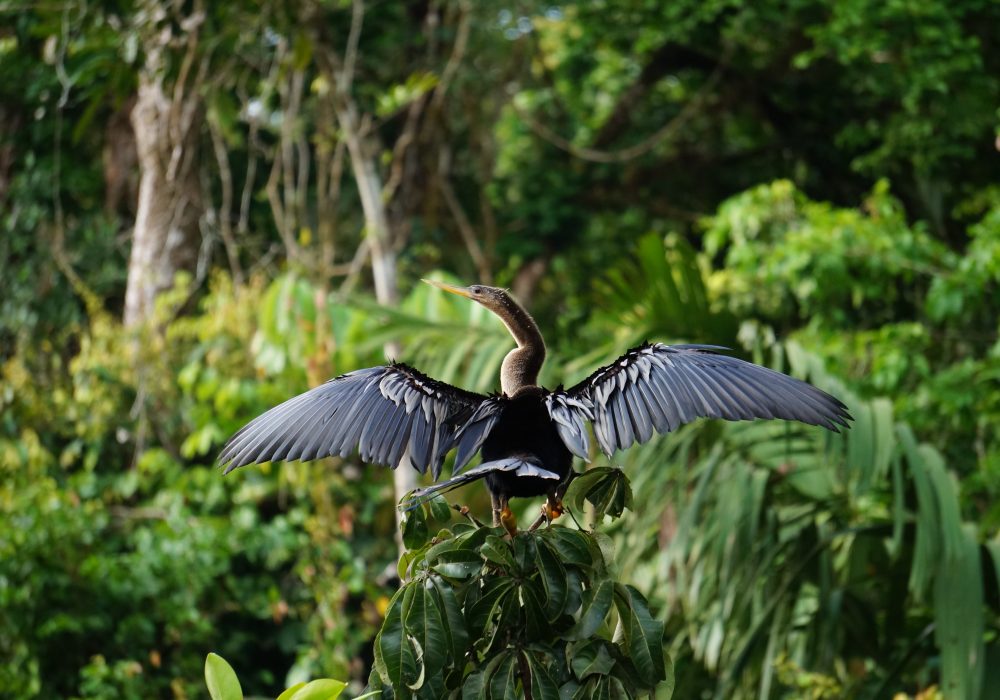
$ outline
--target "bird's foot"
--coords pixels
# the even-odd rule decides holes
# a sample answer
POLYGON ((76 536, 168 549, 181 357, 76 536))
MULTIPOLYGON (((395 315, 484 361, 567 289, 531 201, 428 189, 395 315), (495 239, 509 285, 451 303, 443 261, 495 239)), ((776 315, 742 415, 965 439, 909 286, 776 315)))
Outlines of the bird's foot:
POLYGON ((554 500, 549 499, 543 507, 543 512, 547 520, 551 522, 561 516, 565 512, 562 501, 561 499, 554 500))
POLYGON ((499 518, 500 522, 513 540, 517 532, 516 519, 513 513, 507 505, 505 505, 499 512, 499 518))
POLYGON ((550 523, 562 515, 565 511, 563 504, 561 499, 552 499, 551 496, 541 508, 541 513, 529 529, 529 531, 533 531, 537 529, 544 523, 550 523))

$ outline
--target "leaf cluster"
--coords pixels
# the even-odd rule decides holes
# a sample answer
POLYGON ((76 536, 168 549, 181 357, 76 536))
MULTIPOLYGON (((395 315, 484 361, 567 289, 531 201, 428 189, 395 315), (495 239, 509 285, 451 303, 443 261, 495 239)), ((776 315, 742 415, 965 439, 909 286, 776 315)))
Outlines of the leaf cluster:
POLYGON ((503 698, 530 697, 536 700, 563 698, 637 697, 671 681, 672 669, 664 651, 663 623, 654 617, 645 598, 636 589, 617 581, 610 568, 602 535, 557 525, 519 533, 511 540, 501 529, 462 522, 452 523, 428 540, 426 521, 447 522, 449 508, 439 499, 409 512, 405 531, 409 548, 398 566, 404 583, 389 604, 384 624, 375 641, 375 666, 370 686, 388 698, 503 698))
MULTIPOLYGON (((211 700, 243 700, 244 696, 241 686, 235 672, 225 659, 213 652, 206 657, 205 666, 205 679, 211 700)), ((347 687, 347 683, 327 678, 308 681, 302 681, 289 687, 278 696, 276 700, 336 700, 347 687)))

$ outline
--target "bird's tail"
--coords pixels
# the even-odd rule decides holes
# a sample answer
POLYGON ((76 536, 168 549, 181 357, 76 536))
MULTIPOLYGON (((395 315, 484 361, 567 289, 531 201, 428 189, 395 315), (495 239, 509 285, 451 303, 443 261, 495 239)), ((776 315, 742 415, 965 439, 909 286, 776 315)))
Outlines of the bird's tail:
POLYGON ((446 481, 413 491, 408 498, 401 503, 400 507, 407 512, 433 499, 436 495, 445 493, 464 485, 480 479, 493 472, 513 472, 517 476, 559 480, 559 475, 542 467, 540 461, 533 457, 509 457, 503 459, 486 462, 446 481))

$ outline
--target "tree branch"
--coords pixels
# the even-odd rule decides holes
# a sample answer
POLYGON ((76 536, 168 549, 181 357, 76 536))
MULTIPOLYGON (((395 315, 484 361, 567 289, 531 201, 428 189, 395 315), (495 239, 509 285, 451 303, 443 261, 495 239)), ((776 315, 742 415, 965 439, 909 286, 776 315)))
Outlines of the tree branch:
POLYGON ((620 97, 614 108, 594 139, 593 147, 599 149, 605 148, 616 140, 629 125, 634 108, 643 97, 663 78, 680 68, 699 68, 707 71, 717 69, 718 63, 688 47, 667 43, 652 53, 635 81, 620 97))
POLYGON ((233 193, 233 185, 232 174, 224 141, 215 120, 209 119, 209 129, 218 166, 222 199, 218 216, 219 222, 219 229, 227 255, 231 273, 237 285, 242 285, 244 278, 231 221, 233 193))
POLYGON ((580 159, 600 163, 622 163, 646 154, 663 141, 672 136, 693 117, 707 100, 710 91, 718 82, 722 72, 720 66, 674 118, 637 144, 615 151, 609 151, 579 146, 560 136, 544 125, 538 122, 529 114, 517 106, 515 101, 511 101, 511 106, 526 125, 539 136, 557 147, 580 159))
POLYGON ((360 38, 365 10, 363 0, 352 0, 352 16, 348 39, 344 54, 344 59, 340 78, 337 82, 337 89, 343 96, 350 92, 353 82, 360 38))
POLYGON ((433 112, 439 111, 443 103, 444 98, 464 57, 467 47, 471 24, 470 20, 471 8, 468 0, 463 0, 459 5, 459 10, 461 14, 452 51, 433 96, 433 112))
POLYGON ((489 263, 482 251, 477 239, 475 231, 469 219, 461 205, 446 175, 442 174, 437 178, 439 188, 457 226, 471 258, 476 266, 480 282, 487 284, 492 284, 492 277, 489 263))

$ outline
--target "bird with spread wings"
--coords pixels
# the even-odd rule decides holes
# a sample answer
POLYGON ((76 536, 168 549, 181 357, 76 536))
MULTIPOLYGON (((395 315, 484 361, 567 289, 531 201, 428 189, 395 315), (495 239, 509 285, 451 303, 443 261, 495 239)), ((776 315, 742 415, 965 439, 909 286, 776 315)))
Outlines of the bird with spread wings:
POLYGON ((411 504, 482 478, 492 497, 494 525, 502 524, 512 534, 517 526, 509 507, 509 498, 546 496, 545 515, 549 520, 563 513, 562 496, 574 474, 573 457, 590 460, 589 422, 599 449, 606 455, 652 439, 654 433, 667 433, 698 418, 794 420, 836 431, 852 419, 841 401, 809 384, 781 373, 725 354, 725 348, 705 345, 642 344, 568 389, 547 390, 536 383, 545 357, 545 343, 533 318, 503 289, 481 285, 461 287, 425 280, 430 284, 481 304, 501 319, 516 343, 501 365, 499 394, 489 396, 464 390, 433 379, 404 364, 394 363, 346 373, 264 412, 233 435, 218 457, 228 472, 245 465, 273 461, 312 460, 335 455, 346 457, 356 450, 364 462, 431 473, 436 483, 411 495, 411 504), (444 457, 454 449, 456 454, 451 478, 439 482, 444 457), (477 452, 482 462, 467 468, 477 452))

